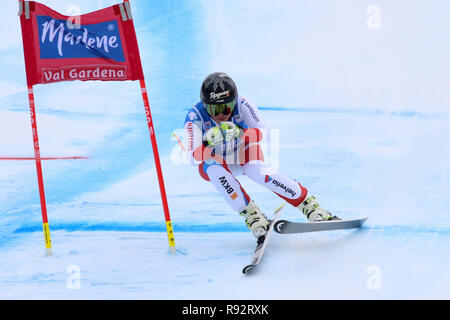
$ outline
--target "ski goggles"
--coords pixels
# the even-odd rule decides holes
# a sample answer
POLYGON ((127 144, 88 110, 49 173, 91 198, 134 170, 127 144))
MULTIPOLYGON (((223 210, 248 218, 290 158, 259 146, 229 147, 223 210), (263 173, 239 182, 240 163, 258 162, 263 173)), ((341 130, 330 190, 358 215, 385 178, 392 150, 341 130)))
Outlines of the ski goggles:
POLYGON ((230 101, 232 102, 221 104, 205 104, 206 111, 207 111, 209 115, 214 116, 216 116, 221 113, 225 115, 227 115, 234 111, 236 101, 230 101))

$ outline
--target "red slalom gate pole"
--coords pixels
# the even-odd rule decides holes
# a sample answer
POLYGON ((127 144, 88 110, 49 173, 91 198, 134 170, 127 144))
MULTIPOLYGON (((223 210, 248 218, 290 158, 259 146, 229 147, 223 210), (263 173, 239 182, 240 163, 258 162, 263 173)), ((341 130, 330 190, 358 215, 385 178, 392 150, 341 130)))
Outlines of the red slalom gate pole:
POLYGON ((30 111, 33 140, 36 166, 38 183, 40 198, 42 217, 44 236, 46 249, 46 253, 49 257, 52 253, 52 248, 51 241, 50 232, 48 224, 47 212, 44 188, 43 178, 39 144, 35 107, 33 90, 33 86, 28 86, 28 94, 30 111))
POLYGON ((154 156, 156 169, 158 178, 161 196, 164 212, 169 243, 170 248, 173 253, 175 250, 175 243, 173 231, 168 205, 164 182, 157 145, 152 118, 151 114, 149 100, 145 80, 140 80, 141 91, 142 93, 149 132, 154 156))

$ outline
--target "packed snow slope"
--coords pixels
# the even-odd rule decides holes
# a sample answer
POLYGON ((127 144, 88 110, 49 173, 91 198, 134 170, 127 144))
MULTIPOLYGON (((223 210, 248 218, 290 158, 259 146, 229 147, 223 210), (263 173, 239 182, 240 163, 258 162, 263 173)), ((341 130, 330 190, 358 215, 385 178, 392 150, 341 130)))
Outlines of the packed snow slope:
MULTIPOLYGON (((43 170, 54 255, 46 258, 34 161, 0 161, 0 299, 417 299, 450 299, 449 217, 450 183, 450 94, 447 89, 450 66, 448 56, 448 1, 436 1, 433 7, 422 1, 378 1, 380 29, 369 29, 367 21, 373 13, 372 1, 259 1, 134 1, 132 6, 145 74, 149 85, 151 105, 175 236, 177 253, 169 252, 163 212, 146 121, 138 83, 68 82, 35 87, 40 144, 42 156, 86 156, 88 160, 44 161, 43 170), (180 162, 180 148, 170 135, 181 130, 187 109, 198 100, 200 83, 212 71, 225 71, 234 77, 241 93, 257 104, 267 125, 273 129, 279 143, 267 146, 266 157, 284 173, 303 183, 324 207, 344 218, 370 217, 362 229, 294 235, 273 235, 261 265, 250 276, 243 276, 240 271, 250 261, 255 242, 239 215, 231 210, 210 184, 200 178, 196 168, 180 162)), ((16 2, 1 3, 1 27, 9 29, 0 46, 0 157, 33 157, 33 152, 21 40, 16 2)), ((243 176, 240 183, 268 216, 281 200, 243 176)), ((77 0, 78 9, 73 7, 73 1, 42 1, 62 13, 74 10, 89 12, 116 2, 77 0)), ((287 206, 281 215, 285 219, 305 221, 298 210, 287 206)))

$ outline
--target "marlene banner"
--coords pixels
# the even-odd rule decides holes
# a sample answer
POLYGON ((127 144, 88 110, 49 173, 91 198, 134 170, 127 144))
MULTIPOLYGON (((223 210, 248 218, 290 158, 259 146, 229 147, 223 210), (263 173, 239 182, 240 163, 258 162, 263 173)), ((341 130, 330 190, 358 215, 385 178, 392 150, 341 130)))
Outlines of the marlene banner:
POLYGON ((64 81, 80 80, 84 81, 93 80, 110 81, 143 80, 144 78, 133 21, 128 15, 122 3, 76 17, 64 16, 44 5, 33 1, 24 1, 20 16, 27 78, 28 85, 43 84, 64 81))

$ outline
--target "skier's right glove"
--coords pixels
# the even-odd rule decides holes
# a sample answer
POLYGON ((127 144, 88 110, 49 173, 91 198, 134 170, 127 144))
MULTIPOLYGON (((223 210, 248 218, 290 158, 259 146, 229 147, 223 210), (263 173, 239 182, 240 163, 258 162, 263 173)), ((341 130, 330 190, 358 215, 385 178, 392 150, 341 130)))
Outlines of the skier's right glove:
POLYGON ((208 145, 213 146, 223 143, 224 138, 221 129, 217 126, 210 128, 205 134, 205 136, 204 140, 206 140, 208 144, 208 145))
POLYGON ((239 137, 243 134, 243 130, 242 130, 236 125, 232 122, 228 121, 224 122, 221 122, 220 125, 225 141, 228 142, 234 139, 239 137))

